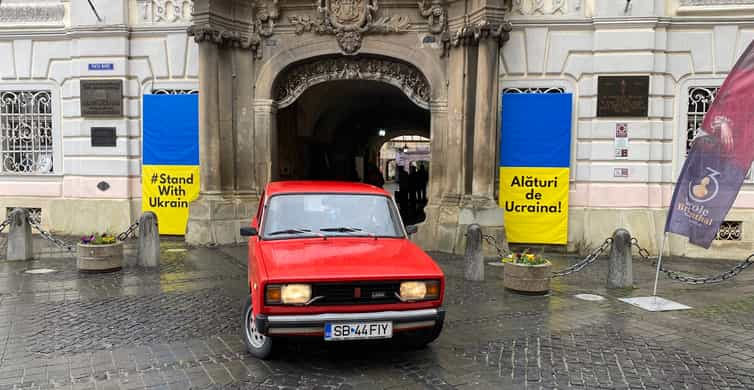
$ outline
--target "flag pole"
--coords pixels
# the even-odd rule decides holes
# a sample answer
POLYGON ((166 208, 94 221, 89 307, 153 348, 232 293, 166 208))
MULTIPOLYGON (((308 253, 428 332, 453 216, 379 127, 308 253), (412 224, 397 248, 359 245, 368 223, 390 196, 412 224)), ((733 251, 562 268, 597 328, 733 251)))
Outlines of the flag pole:
POLYGON ((667 232, 664 232, 661 243, 660 250, 658 258, 656 273, 655 278, 653 290, 653 296, 656 297, 659 275, 661 268, 662 258, 664 250, 665 243, 667 236, 667 232))

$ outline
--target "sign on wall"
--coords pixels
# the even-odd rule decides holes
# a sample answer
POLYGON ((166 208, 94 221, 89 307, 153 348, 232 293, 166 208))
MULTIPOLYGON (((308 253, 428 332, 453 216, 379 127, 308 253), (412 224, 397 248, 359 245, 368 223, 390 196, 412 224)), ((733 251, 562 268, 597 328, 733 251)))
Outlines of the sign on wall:
POLYGON ((80 105, 81 115, 87 117, 119 117, 123 116, 123 80, 101 79, 103 80, 80 80, 80 105))
POLYGON ((503 94, 503 106, 500 154, 500 180, 499 205, 504 209, 506 233, 509 242, 520 243, 566 244, 568 228, 568 204, 572 99, 572 94, 516 94, 503 94))
POLYGON ((142 210, 156 212, 160 234, 183 235, 187 224, 189 203, 199 195, 198 99, 198 95, 144 95, 143 132, 142 199, 142 210))
POLYGON ((646 117, 648 113, 649 76, 598 76, 598 89, 597 112, 597 117, 646 117))

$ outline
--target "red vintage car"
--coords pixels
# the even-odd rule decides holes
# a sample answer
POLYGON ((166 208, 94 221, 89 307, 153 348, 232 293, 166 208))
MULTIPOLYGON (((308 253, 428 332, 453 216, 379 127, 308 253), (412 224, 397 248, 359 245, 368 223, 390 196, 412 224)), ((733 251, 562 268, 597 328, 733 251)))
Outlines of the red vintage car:
POLYGON ((445 284, 443 271, 428 255, 408 239, 408 234, 417 232, 415 226, 404 227, 394 201, 384 190, 367 184, 340 182, 291 181, 270 183, 266 188, 250 227, 241 228, 242 236, 248 236, 248 280, 250 293, 243 311, 244 340, 250 354, 259 358, 268 358, 278 337, 303 336, 322 337, 327 341, 401 338, 416 346, 423 346, 437 338, 441 331, 445 313, 442 307, 445 284))

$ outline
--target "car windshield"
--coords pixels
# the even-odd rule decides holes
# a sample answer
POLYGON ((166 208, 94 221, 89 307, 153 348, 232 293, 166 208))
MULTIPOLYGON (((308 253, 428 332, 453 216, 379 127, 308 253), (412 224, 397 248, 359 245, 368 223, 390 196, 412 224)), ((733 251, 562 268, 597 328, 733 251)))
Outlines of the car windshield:
POLYGON ((337 194, 287 194, 273 196, 269 201, 263 223, 263 239, 301 238, 306 237, 335 236, 396 237, 403 237, 403 231, 393 202, 387 196, 371 195, 337 194))

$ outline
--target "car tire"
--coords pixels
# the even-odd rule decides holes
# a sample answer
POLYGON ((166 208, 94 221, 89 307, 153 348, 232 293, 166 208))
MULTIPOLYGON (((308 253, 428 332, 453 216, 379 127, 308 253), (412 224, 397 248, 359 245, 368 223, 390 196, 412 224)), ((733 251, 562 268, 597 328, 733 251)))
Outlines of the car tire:
POLYGON ((243 309, 243 318, 242 316, 244 334, 243 335, 247 351, 253 356, 260 359, 266 360, 272 355, 273 339, 258 332, 257 332, 254 320, 252 301, 250 295, 247 299, 243 309))

